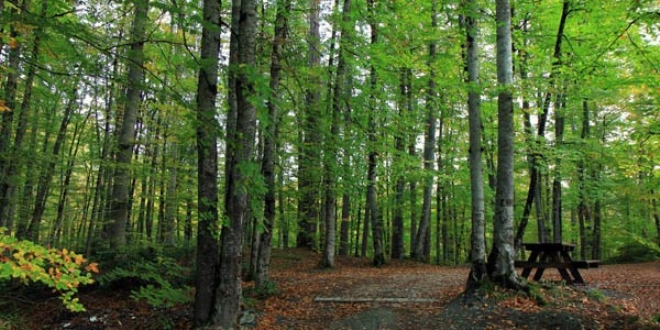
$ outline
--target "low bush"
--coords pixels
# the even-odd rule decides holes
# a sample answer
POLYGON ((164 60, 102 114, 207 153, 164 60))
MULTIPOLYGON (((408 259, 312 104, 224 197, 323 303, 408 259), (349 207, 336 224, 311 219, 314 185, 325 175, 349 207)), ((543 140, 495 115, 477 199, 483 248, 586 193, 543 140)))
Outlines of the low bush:
POLYGON ((105 288, 130 290, 132 299, 144 300, 153 307, 158 308, 164 307, 169 308, 179 304, 183 304, 192 301, 192 289, 191 284, 193 276, 192 268, 165 253, 160 248, 145 246, 147 247, 130 248, 119 252, 112 256, 105 255, 108 271, 99 276, 99 283, 105 288))
POLYGON ((59 250, 42 246, 29 241, 20 240, 5 234, 5 229, 0 229, 0 281, 8 282, 16 279, 23 285, 32 285, 39 283, 51 288, 58 293, 64 305, 71 311, 85 311, 84 307, 75 296, 80 286, 93 283, 92 273, 98 273, 98 264, 90 263, 81 255, 66 249, 59 250))
POLYGON ((619 248, 617 255, 607 260, 610 263, 639 263, 657 260, 660 259, 660 251, 658 247, 638 241, 632 241, 619 248))

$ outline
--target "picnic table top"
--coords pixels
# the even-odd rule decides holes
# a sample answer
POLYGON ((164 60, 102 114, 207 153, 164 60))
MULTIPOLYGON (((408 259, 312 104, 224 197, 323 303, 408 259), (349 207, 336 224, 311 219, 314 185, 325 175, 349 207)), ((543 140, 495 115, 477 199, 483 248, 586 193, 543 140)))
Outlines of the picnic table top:
POLYGON ((524 243, 522 244, 526 249, 531 251, 536 250, 546 250, 546 251, 550 250, 573 251, 577 245, 568 243, 524 243))

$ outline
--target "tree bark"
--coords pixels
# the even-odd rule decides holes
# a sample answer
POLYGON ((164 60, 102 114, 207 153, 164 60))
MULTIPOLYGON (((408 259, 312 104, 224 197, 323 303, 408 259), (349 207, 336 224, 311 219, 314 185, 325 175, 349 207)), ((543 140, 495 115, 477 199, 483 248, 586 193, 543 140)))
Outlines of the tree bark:
MULTIPOLYGON (((421 216, 415 239, 416 244, 415 248, 412 252, 412 258, 419 261, 428 262, 429 252, 425 245, 429 244, 430 225, 432 197, 434 177, 431 173, 433 170, 435 153, 434 152, 435 145, 436 125, 437 98, 438 98, 435 79, 436 75, 433 65, 437 56, 437 43, 433 40, 429 45, 429 60, 428 67, 430 71, 426 99, 427 116, 425 137, 423 151, 423 165, 425 174, 425 178, 423 184, 423 195, 421 216)), ((437 0, 432 0, 432 21, 431 25, 434 29, 438 27, 437 8, 437 0)))
MULTIPOLYGON (((368 152, 367 195, 367 207, 369 210, 369 218, 365 217, 365 223, 371 222, 374 253, 373 261, 373 265, 377 267, 385 264, 384 246, 382 222, 379 212, 376 197, 376 180, 377 154, 375 147, 377 141, 376 132, 376 125, 374 116, 377 111, 376 106, 376 94, 378 78, 375 65, 371 62, 370 69, 370 80, 369 84, 370 88, 369 105, 370 109, 368 117, 368 122, 367 133, 370 147, 368 152)), ((371 44, 375 46, 378 42, 378 24, 376 21, 375 0, 367 0, 368 10, 368 22, 371 29, 371 44)))
MULTIPOLYGON (((248 178, 250 174, 245 172, 245 168, 253 168, 254 163, 252 156, 255 142, 256 126, 256 106, 249 100, 256 93, 250 70, 255 66, 255 49, 257 25, 257 5, 255 0, 234 0, 234 3, 240 1, 238 32, 238 64, 235 88, 237 111, 235 131, 227 131, 227 146, 232 149, 233 157, 225 164, 228 175, 226 179, 225 214, 229 222, 228 226, 223 227, 221 235, 221 251, 218 282, 215 299, 215 304, 213 316, 213 324, 225 329, 237 327, 238 318, 242 299, 241 274, 243 231, 244 220, 248 209, 248 178)), ((236 33, 236 26, 232 29, 236 33)))
MULTIPOLYGON (((15 115, 18 116, 17 105, 17 96, 18 80, 22 73, 20 67, 22 48, 21 42, 14 47, 10 47, 7 60, 8 66, 7 76, 4 88, 4 96, 5 105, 9 110, 2 112, 2 125, 0 131, 0 225, 8 227, 10 234, 14 225, 13 215, 14 211, 12 201, 14 193, 14 184, 12 176, 12 163, 14 162, 13 155, 17 149, 11 142, 13 124, 15 115)), ((9 34, 10 38, 14 40, 20 36, 15 25, 11 24, 9 34)), ((20 14, 18 8, 13 8, 9 11, 12 18, 19 18, 20 14)), ((27 7, 29 1, 25 0, 18 3, 17 7, 27 7)))
POLYGON ((500 91, 498 95, 498 155, 495 204, 493 247, 488 257, 487 269, 490 278, 499 285, 517 289, 524 288, 519 280, 514 267, 515 254, 513 228, 514 206, 514 124, 512 92, 512 59, 511 12, 509 0, 496 0, 497 72, 497 80, 500 91))
POLYGON ((303 144, 301 148, 301 158, 299 166, 299 190, 301 194, 299 203, 300 217, 298 224, 297 246, 312 249, 316 249, 317 224, 319 216, 319 208, 318 204, 320 187, 320 147, 321 139, 319 103, 320 99, 320 83, 316 71, 320 65, 320 27, 319 23, 320 5, 320 0, 309 0, 310 7, 309 11, 308 56, 308 64, 312 75, 309 79, 305 97, 306 109, 304 121, 303 144))
POLYGON ((217 92, 220 39, 220 14, 221 6, 219 0, 205 0, 203 6, 203 19, 205 23, 202 30, 200 65, 198 75, 196 120, 195 124, 197 144, 198 216, 198 230, 196 256, 195 300, 194 305, 193 323, 194 328, 201 328, 210 323, 215 298, 216 277, 218 273, 218 259, 219 255, 218 234, 218 162, 217 139, 218 130, 216 118, 216 102, 217 92))
POLYGON ((144 75, 142 67, 144 63, 144 48, 146 28, 148 18, 149 0, 136 1, 131 38, 130 60, 128 65, 126 98, 121 125, 117 138, 117 155, 115 161, 116 166, 112 191, 111 204, 108 219, 110 223, 110 245, 113 250, 126 244, 126 228, 128 220, 130 200, 129 192, 130 188, 130 166, 133 154, 135 130, 140 103, 140 97, 144 75))
POLYGON ((466 13, 464 23, 466 33, 465 54, 465 62, 467 74, 468 94, 469 134, 469 156, 471 191, 471 221, 472 225, 470 258, 471 262, 471 269, 467 280, 466 291, 470 291, 479 286, 487 276, 486 269, 485 217, 484 177, 483 172, 481 139, 482 133, 480 102, 479 71, 479 64, 478 59, 479 49, 477 41, 478 35, 478 27, 477 22, 478 6, 475 0, 469 0, 464 3, 466 13))
MULTIPOLYGON (((405 184, 405 178, 402 172, 395 173, 396 178, 395 189, 395 207, 393 216, 392 237, 392 242, 391 259, 402 259, 405 257, 404 236, 404 223, 403 214, 405 202, 404 200, 405 184)), ((407 92, 406 88, 407 72, 407 68, 402 68, 399 76, 400 100, 399 110, 397 115, 399 119, 397 122, 400 123, 404 122, 405 108, 405 100, 407 92)), ((398 164, 402 161, 402 156, 405 152, 405 132, 400 124, 395 135, 395 151, 393 163, 398 164)))
POLYGON ((266 183, 266 192, 264 198, 264 229, 259 238, 259 251, 256 271, 255 284, 257 288, 263 288, 267 284, 273 232, 276 218, 276 181, 275 164, 277 148, 278 130, 278 108, 277 104, 282 67, 281 63, 282 49, 287 37, 286 32, 288 25, 288 18, 291 8, 291 0, 278 0, 271 57, 270 80, 270 97, 267 104, 268 112, 268 121, 266 125, 264 141, 264 150, 262 164, 262 174, 266 183))

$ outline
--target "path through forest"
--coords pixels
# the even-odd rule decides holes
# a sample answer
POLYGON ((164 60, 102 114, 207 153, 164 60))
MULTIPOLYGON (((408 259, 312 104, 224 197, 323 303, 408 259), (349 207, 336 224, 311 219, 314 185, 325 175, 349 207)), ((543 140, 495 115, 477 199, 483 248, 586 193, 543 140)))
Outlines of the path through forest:
MULTIPOLYGON (((660 263, 625 265, 607 265, 597 269, 582 270, 587 286, 575 288, 558 285, 550 285, 542 290, 546 299, 544 308, 535 300, 522 295, 500 294, 467 308, 455 298, 461 293, 468 273, 467 267, 440 267, 405 261, 395 261, 382 268, 372 268, 368 259, 340 258, 336 269, 329 272, 315 268, 315 259, 295 249, 278 254, 274 266, 273 277, 282 293, 266 301, 259 327, 265 329, 515 329, 636 329, 642 327, 660 330, 660 324, 634 322, 638 319, 649 320, 660 311, 660 263)), ((556 271, 548 270, 543 280, 559 281, 559 276, 556 271)))
MULTIPOLYGON (((660 262, 624 265, 606 265, 596 269, 582 270, 587 286, 575 288, 549 283, 539 289, 544 298, 543 304, 532 298, 509 292, 498 292, 467 307, 459 299, 468 271, 467 267, 441 267, 405 261, 393 261, 380 268, 371 267, 370 260, 364 258, 338 257, 336 269, 322 271, 316 266, 321 256, 302 249, 275 250, 271 266, 271 277, 277 284, 279 293, 267 299, 246 298, 244 302, 245 307, 256 315, 256 329, 364 329, 571 329, 660 329, 660 323, 651 321, 660 315, 660 262)), ((74 314, 65 310, 57 299, 31 304, 32 308, 23 311, 31 321, 23 329, 74 329, 78 330, 105 329, 190 329, 191 305, 180 306, 170 309, 154 309, 145 303, 132 300, 127 291, 117 290, 111 291, 96 289, 81 293, 80 298, 87 308, 87 312, 74 314)), ((543 279, 558 280, 557 271, 548 271, 543 279)), ((248 284, 245 292, 251 292, 248 284)))

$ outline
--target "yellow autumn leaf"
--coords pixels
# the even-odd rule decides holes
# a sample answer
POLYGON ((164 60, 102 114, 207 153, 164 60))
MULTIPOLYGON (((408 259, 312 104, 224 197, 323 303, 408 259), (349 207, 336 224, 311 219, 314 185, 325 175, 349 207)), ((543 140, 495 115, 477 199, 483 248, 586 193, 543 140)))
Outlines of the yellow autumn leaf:
POLYGON ((0 101, 0 113, 3 112, 7 111, 11 111, 12 110, 8 107, 6 105, 5 101, 1 100, 0 101))
POLYGON ((88 272, 95 273, 99 273, 98 264, 96 263, 91 263, 85 267, 88 272))

